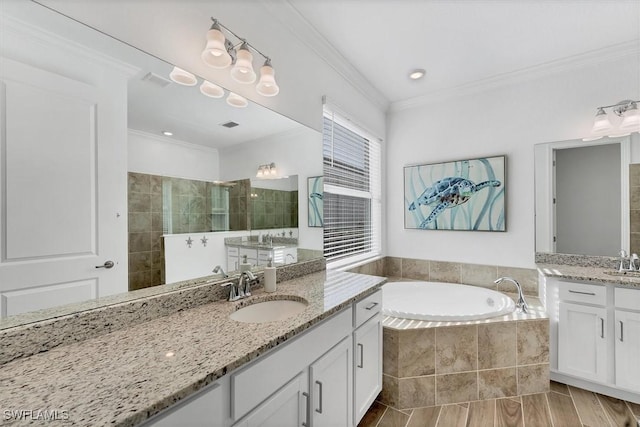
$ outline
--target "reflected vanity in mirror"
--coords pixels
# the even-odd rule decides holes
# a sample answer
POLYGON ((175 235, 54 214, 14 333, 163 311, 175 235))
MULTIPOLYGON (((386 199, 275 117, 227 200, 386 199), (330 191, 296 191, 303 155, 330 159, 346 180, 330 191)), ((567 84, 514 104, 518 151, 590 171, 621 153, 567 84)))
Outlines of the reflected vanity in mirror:
POLYGON ((0 40, 0 111, 5 118, 2 139, 0 230, 0 328, 166 292, 189 284, 174 284, 165 276, 173 263, 188 266, 199 258, 194 255, 196 246, 216 249, 180 280, 211 275, 214 265, 227 265, 225 238, 257 239, 260 234, 283 234, 296 242, 300 261, 321 256, 322 230, 310 228, 298 219, 307 217, 305 194, 307 177, 322 174, 322 142, 320 133, 252 102, 245 108, 233 108, 223 100, 205 96, 197 86, 181 86, 168 79, 174 66, 30 1, 4 4, 0 16, 3 36, 0 40), (297 178, 288 184, 287 197, 254 183, 257 166, 267 161, 276 163, 280 172, 297 178), (177 258, 166 256, 172 239, 183 248, 194 249, 177 258), (264 194, 265 201, 251 199, 252 194, 264 194), (275 197, 282 198, 282 205, 275 205, 275 197))
POLYGON ((567 254, 614 257, 623 249, 629 252, 631 235, 630 231, 629 176, 631 152, 631 137, 609 138, 588 142, 580 140, 556 142, 535 145, 534 149, 535 161, 535 206, 536 254, 567 254))

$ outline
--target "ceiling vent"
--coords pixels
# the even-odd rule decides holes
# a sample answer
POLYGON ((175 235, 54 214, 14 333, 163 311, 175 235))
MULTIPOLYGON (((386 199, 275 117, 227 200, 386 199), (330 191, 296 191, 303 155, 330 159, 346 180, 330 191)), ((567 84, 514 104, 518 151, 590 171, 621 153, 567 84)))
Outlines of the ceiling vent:
POLYGON ((224 123, 221 124, 221 126, 228 128, 233 128, 237 126, 239 126, 239 124, 235 122, 231 121, 224 123))
POLYGON ((148 72, 141 80, 145 81, 163 88, 171 84, 171 81, 151 72, 148 72))

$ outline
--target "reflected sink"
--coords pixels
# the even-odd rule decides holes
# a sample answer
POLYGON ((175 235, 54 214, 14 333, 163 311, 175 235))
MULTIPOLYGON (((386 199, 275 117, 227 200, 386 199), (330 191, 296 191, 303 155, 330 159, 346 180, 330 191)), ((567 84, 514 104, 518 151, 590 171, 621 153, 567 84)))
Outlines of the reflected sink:
POLYGON ((284 320, 301 312, 307 307, 307 303, 295 300, 270 300, 268 301, 258 302, 242 308, 234 312, 230 316, 231 319, 239 322, 252 323, 261 323, 284 320))

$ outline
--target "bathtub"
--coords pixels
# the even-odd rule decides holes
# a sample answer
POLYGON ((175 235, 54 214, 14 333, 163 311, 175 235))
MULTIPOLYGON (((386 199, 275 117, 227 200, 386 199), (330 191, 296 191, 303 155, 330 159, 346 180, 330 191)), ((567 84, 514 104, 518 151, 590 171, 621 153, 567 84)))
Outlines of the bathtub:
POLYGON ((400 318, 433 321, 463 321, 483 319, 500 316, 513 312, 515 308, 515 303, 511 298, 499 292, 481 287, 458 284, 431 282, 391 282, 383 285, 383 304, 382 311, 383 315, 400 318))

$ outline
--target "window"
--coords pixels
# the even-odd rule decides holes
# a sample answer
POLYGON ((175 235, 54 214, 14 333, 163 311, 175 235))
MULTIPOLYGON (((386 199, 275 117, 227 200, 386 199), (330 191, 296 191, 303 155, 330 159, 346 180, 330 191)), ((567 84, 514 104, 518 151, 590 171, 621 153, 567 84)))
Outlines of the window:
POLYGON ((347 264, 379 255, 381 250, 381 143, 331 111, 325 110, 323 125, 324 195, 324 255, 328 262, 347 264))

